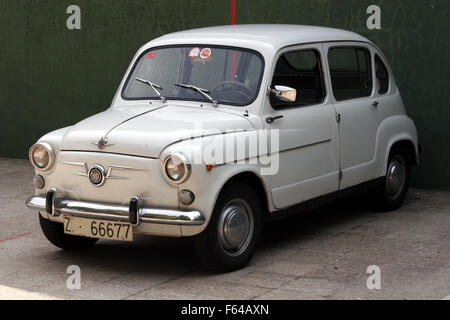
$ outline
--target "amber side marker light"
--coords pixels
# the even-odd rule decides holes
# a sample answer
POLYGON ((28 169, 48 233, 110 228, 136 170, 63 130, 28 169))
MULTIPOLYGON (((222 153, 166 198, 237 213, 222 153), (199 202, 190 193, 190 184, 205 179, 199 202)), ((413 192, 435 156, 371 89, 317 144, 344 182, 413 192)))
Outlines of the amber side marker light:
POLYGON ((214 167, 215 166, 211 164, 207 164, 206 167, 207 171, 212 171, 212 170, 214 167))

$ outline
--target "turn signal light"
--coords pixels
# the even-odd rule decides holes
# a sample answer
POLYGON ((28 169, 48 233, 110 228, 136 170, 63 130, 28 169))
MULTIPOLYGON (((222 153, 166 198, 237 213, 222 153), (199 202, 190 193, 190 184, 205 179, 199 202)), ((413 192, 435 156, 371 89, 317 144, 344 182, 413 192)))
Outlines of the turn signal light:
POLYGON ((35 175, 35 176, 33 180, 33 184, 36 189, 43 189, 45 185, 45 181, 43 177, 40 175, 35 175))
POLYGON ((195 195, 190 191, 188 190, 184 190, 179 193, 179 201, 184 205, 189 205, 193 203, 195 199, 195 195))

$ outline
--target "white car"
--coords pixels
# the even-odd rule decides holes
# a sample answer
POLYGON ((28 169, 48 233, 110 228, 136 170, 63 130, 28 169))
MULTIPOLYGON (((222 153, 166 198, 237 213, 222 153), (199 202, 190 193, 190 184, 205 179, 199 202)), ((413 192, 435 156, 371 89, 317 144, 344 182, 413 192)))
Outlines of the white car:
POLYGON ((30 150, 30 159, 35 169, 35 195, 28 199, 27 206, 39 211, 42 230, 50 242, 63 249, 79 249, 91 246, 99 239, 131 241, 136 234, 176 237, 194 237, 196 250, 204 263, 221 271, 236 270, 247 265, 253 254, 265 220, 311 208, 355 191, 368 190, 380 209, 392 210, 400 207, 407 193, 412 165, 418 165, 420 149, 415 124, 407 115, 393 75, 385 57, 372 42, 355 33, 322 27, 283 25, 243 25, 206 28, 174 33, 156 39, 143 46, 135 56, 109 108, 73 126, 57 130, 42 137, 30 150))

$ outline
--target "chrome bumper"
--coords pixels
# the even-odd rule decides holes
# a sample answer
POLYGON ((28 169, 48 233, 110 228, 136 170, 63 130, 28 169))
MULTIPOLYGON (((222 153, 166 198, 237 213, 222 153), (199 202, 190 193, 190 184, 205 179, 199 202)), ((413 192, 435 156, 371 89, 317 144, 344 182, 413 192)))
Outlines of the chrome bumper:
POLYGON ((63 199, 57 199, 55 190, 50 190, 46 197, 40 196, 32 196, 26 201, 26 205, 30 208, 45 212, 55 217, 62 215, 66 215, 96 219, 129 222, 136 226, 142 223, 174 225, 185 225, 196 226, 204 224, 205 219, 199 211, 187 211, 141 207, 139 205, 139 199, 135 197, 130 200, 130 206, 111 204, 63 199))

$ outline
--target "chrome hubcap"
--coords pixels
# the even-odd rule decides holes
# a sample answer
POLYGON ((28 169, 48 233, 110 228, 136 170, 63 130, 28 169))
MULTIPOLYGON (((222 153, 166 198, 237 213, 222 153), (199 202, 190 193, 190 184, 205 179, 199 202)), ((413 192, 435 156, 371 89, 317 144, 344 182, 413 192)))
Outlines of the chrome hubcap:
POLYGON ((254 222, 251 208, 246 201, 239 199, 231 201, 225 206, 220 215, 218 227, 219 242, 223 251, 229 255, 234 256, 240 255, 244 251, 246 250, 252 238, 254 227, 254 222))
POLYGON ((401 193, 403 189, 405 184, 406 172, 406 168, 405 163, 402 157, 396 156, 391 161, 388 168, 386 184, 387 184, 387 192, 390 198, 397 198, 401 193))

